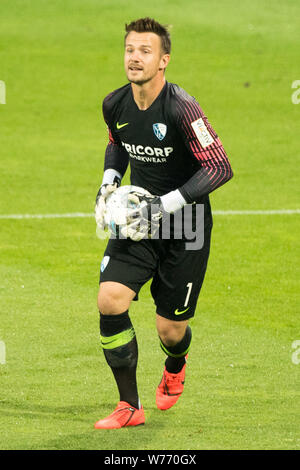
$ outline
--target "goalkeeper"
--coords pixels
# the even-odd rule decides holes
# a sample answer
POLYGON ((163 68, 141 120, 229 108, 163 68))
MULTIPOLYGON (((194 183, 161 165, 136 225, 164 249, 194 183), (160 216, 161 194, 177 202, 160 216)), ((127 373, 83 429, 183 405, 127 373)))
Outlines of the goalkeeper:
POLYGON ((100 313, 100 331, 101 343, 106 361, 111 369, 119 391, 120 401, 112 414, 94 423, 96 429, 112 429, 145 424, 144 410, 139 397, 136 376, 138 349, 135 331, 129 316, 130 303, 138 298, 139 289, 152 278, 151 291, 156 307, 156 324, 160 346, 167 355, 161 381, 156 390, 156 404, 159 409, 164 410, 171 408, 183 392, 186 364, 192 336, 189 320, 193 317, 206 270, 209 253, 212 222, 209 193, 222 185, 232 177, 232 170, 224 149, 219 139, 196 100, 177 85, 166 81, 165 71, 170 59, 171 43, 168 28, 149 18, 141 18, 126 25, 124 65, 129 83, 107 95, 103 102, 103 116, 108 127, 109 141, 106 149, 103 181, 97 196, 95 214, 98 227, 105 228, 104 215, 106 198, 119 186, 129 163, 131 184, 146 189, 153 197, 145 197, 142 192, 130 195, 138 206, 132 217, 128 217, 127 238, 110 238, 101 265, 98 305, 100 313), (194 202, 204 206, 204 243, 200 249, 187 250, 185 234, 175 236, 175 216, 188 205, 193 208, 193 227, 196 223, 194 202), (170 239, 153 236, 167 215, 170 220, 170 239))

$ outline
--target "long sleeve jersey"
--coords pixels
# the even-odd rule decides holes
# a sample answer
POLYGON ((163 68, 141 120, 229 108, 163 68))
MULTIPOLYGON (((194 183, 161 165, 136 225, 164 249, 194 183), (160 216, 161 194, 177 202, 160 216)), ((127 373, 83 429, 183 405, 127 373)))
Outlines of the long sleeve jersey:
POLYGON ((104 170, 112 168, 124 175, 129 162, 131 171, 130 176, 131 184, 145 188, 154 195, 161 196, 178 188, 187 203, 200 202, 205 202, 208 194, 228 181, 233 175, 230 163, 221 142, 195 98, 191 96, 176 84, 166 82, 159 95, 147 110, 140 110, 134 100, 130 83, 110 93, 103 101, 103 115, 109 129, 109 142, 106 148, 104 170))

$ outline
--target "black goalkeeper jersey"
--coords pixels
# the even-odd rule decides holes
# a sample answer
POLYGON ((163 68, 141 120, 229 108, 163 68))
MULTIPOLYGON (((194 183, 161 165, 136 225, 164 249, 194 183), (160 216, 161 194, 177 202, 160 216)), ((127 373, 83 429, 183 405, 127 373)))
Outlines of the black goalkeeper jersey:
POLYGON ((140 110, 134 100, 130 83, 110 93, 103 101, 103 114, 109 130, 109 142, 106 149, 104 170, 112 168, 124 175, 129 161, 131 172, 130 176, 131 184, 145 188, 154 195, 160 196, 178 188, 188 203, 197 202, 204 202, 210 192, 223 184, 232 177, 232 170, 224 149, 217 135, 211 126, 196 100, 177 85, 166 82, 159 95, 147 110, 140 110))

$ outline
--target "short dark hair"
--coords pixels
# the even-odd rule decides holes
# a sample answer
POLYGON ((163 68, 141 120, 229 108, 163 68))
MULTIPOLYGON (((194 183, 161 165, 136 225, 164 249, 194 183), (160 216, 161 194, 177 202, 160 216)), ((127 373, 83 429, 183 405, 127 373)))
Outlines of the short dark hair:
POLYGON ((162 49, 165 54, 170 54, 171 50, 171 42, 169 30, 170 26, 166 25, 162 25, 153 19, 148 17, 142 18, 132 21, 129 25, 125 24, 125 29, 126 33, 125 38, 125 42, 128 35, 132 30, 139 33, 144 32, 151 32, 157 34, 161 39, 161 43, 162 49))

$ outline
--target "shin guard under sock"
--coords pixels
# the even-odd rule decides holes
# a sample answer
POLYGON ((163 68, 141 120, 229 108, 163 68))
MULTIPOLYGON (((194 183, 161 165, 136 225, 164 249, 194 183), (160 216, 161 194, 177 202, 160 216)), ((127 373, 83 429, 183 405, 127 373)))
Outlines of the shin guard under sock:
POLYGON ((135 408, 139 408, 139 402, 136 379, 136 372, 138 356, 138 348, 134 329, 131 322, 127 311, 117 315, 104 315, 100 313, 100 331, 101 343, 106 360, 114 375, 118 388, 120 396, 120 401, 126 401, 135 408))
POLYGON ((188 352, 189 351, 192 337, 192 331, 190 327, 191 326, 187 326, 184 336, 180 342, 173 346, 166 346, 160 339, 160 345, 162 349, 168 356, 165 362, 166 369, 170 373, 179 373, 186 361, 185 357, 188 352))

